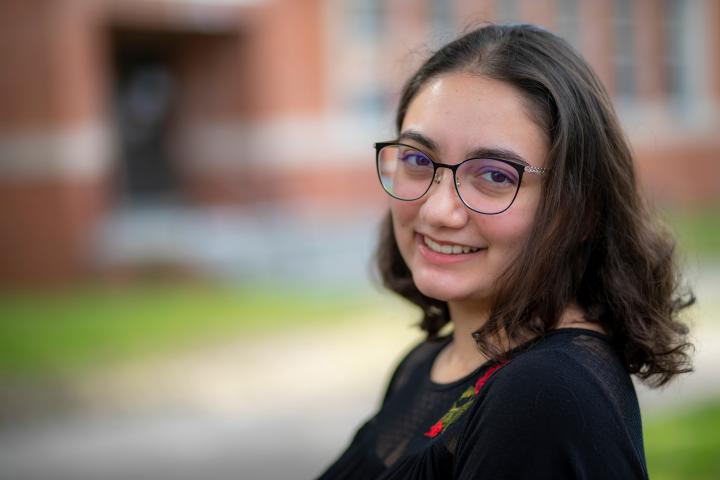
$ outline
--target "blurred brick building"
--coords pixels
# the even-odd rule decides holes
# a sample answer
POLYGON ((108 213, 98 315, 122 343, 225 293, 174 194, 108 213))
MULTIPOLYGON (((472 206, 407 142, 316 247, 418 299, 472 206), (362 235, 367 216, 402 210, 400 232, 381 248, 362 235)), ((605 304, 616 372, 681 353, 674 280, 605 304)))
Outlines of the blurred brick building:
POLYGON ((350 209, 381 202, 372 166, 371 142, 392 136, 392 110, 403 80, 428 52, 466 28, 486 22, 535 22, 563 35, 590 60, 612 93, 636 151, 644 186, 658 202, 688 206, 720 203, 720 2, 711 0, 87 0, 4 0, 0 5, 0 284, 13 285, 83 278, 92 268, 92 253, 98 227, 117 211, 136 211, 159 205, 199 207, 268 205, 305 215, 343 206, 350 209))

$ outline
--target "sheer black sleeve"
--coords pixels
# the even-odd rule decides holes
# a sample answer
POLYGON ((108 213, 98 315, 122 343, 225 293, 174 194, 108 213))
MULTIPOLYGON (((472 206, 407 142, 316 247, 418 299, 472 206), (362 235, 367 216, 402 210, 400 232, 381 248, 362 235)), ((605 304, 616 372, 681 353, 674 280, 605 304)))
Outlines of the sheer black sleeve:
POLYGON ((528 353, 512 361, 488 383, 485 397, 471 413, 457 447, 454 477, 462 480, 477 479, 646 479, 643 454, 634 447, 635 441, 622 420, 624 409, 623 398, 614 398, 607 388, 598 388, 597 375, 587 371, 588 365, 579 364, 561 352, 545 352, 541 354, 528 353))

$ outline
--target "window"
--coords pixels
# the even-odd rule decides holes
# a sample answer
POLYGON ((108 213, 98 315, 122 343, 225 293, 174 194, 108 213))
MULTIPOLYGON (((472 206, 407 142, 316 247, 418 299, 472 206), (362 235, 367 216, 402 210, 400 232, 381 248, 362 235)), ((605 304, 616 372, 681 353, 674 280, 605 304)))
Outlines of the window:
POLYGON ((574 47, 578 49, 578 5, 577 0, 556 0, 556 30, 558 34, 574 47))
POLYGON ((683 52, 685 49, 685 33, 684 29, 685 21, 685 12, 686 0, 664 0, 664 22, 665 54, 663 63, 666 79, 666 87, 668 96, 674 100, 681 101, 687 92, 687 88, 684 76, 684 72, 687 66, 685 65, 683 52))
POLYGON ((496 3, 497 13, 497 21, 500 23, 519 23, 519 13, 518 4, 517 0, 504 0, 496 3))
POLYGON ((383 14, 383 4, 382 0, 358 0, 347 3, 349 14, 345 17, 350 19, 354 36, 362 37, 372 39, 378 39, 382 34, 384 29, 383 14))
POLYGON ((636 80, 635 47, 633 21, 632 0, 614 0, 613 7, 612 23, 615 43, 614 44, 615 48, 613 57, 614 61, 615 79, 615 95, 622 99, 632 99, 636 94, 636 80))
POLYGON ((445 43, 456 33, 455 30, 453 10, 453 2, 450 0, 430 0, 429 10, 431 27, 433 40, 433 44, 438 47, 442 46, 445 43))

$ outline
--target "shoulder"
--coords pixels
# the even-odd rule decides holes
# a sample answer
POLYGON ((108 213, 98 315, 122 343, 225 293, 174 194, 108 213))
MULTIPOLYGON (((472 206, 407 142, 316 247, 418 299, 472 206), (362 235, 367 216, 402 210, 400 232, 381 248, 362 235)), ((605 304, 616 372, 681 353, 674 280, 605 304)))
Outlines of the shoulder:
POLYGON ((598 424, 622 426, 626 412, 636 406, 635 392, 628 373, 624 369, 609 344, 598 336, 575 334, 578 332, 562 332, 544 340, 528 350, 519 354, 494 375, 481 401, 487 415, 508 415, 529 427, 534 426, 540 430, 552 427, 553 431, 563 431, 576 434, 598 424))
POLYGON ((513 359, 498 372, 487 386, 483 407, 491 413, 499 413, 512 414, 517 420, 525 417, 535 423, 554 417, 567 419, 581 415, 580 406, 584 404, 585 397, 592 396, 593 386, 576 361, 565 352, 552 350, 544 350, 536 352, 527 352, 513 359))
POLYGON ((513 387, 521 390, 551 384, 556 385, 577 386, 584 383, 588 380, 586 374, 586 367, 577 351, 565 342, 558 344, 541 341, 538 345, 516 355, 508 363, 496 376, 495 381, 499 387, 513 387))
POLYGON ((585 417, 584 412, 592 412, 595 416, 610 408, 616 392, 629 388, 633 390, 629 375, 624 370, 609 344, 598 336, 580 335, 575 332, 558 332, 518 355, 496 374, 485 398, 487 408, 498 406, 505 408, 515 407, 531 414, 543 413, 552 417, 564 418, 585 417))
POLYGON ((515 356, 489 379, 480 392, 460 435, 457 453, 457 467, 463 479, 485 474, 492 478, 645 478, 639 412, 633 386, 628 374, 621 366, 607 341, 596 335, 585 335, 578 332, 565 332, 543 339, 527 350, 515 356))

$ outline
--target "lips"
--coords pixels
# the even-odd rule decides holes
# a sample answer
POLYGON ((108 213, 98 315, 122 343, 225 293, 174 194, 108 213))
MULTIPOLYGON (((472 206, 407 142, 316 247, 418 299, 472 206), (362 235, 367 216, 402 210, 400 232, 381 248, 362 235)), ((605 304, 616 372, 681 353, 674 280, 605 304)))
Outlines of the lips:
POLYGON ((460 244, 446 243, 441 243, 432 239, 425 235, 421 235, 423 243, 431 250, 437 253, 448 255, 455 255, 475 253, 481 250, 480 248, 460 244))

